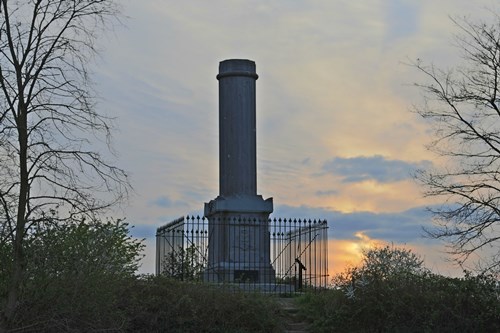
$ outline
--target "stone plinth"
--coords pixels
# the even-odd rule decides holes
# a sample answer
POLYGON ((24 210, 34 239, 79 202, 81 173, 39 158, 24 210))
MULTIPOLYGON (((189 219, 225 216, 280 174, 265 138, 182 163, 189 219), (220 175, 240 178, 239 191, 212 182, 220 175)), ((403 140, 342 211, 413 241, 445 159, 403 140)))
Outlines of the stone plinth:
POLYGON ((275 279, 275 273, 270 261, 270 238, 268 222, 269 215, 273 208, 272 199, 263 200, 261 196, 253 196, 225 198, 219 197, 205 204, 205 214, 209 221, 209 230, 208 265, 205 275, 205 280, 212 282, 265 283, 273 283, 275 279))

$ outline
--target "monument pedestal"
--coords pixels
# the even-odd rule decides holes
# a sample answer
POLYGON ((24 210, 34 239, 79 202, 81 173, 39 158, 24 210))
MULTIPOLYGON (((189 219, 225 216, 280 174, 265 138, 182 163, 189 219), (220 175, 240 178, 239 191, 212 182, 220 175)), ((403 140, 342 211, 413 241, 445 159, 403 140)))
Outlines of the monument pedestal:
POLYGON ((205 205, 205 215, 209 221, 209 242, 208 265, 204 275, 204 281, 222 283, 275 283, 275 272, 270 261, 270 236, 268 223, 269 215, 273 209, 272 198, 265 200, 259 195, 251 195, 226 198, 220 196, 205 205))

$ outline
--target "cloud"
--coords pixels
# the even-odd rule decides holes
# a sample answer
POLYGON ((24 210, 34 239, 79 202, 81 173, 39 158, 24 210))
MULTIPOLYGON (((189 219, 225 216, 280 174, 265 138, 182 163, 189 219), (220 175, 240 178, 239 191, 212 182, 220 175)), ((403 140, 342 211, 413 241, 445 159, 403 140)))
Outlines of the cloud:
POLYGON ((187 206, 186 202, 171 199, 167 196, 166 195, 162 195, 151 201, 150 202, 151 205, 163 208, 170 208, 180 206, 187 206))
POLYGON ((424 237, 423 227, 432 227, 432 214, 424 207, 417 207, 399 212, 391 213, 355 212, 345 213, 325 208, 306 206, 294 206, 278 205, 275 209, 274 216, 279 217, 309 219, 326 219, 328 223, 328 253, 329 271, 331 275, 343 271, 346 267, 359 264, 362 257, 362 251, 370 248, 392 244, 413 250, 424 259, 424 265, 438 273, 454 276, 459 275, 460 271, 449 262, 450 257, 445 253, 445 248, 440 241, 424 237))
POLYGON ((363 258, 363 251, 384 245, 388 242, 382 241, 384 240, 373 239, 361 232, 356 232, 353 238, 344 240, 334 239, 330 239, 328 245, 329 253, 328 262, 329 272, 330 276, 340 273, 346 269, 346 267, 354 266, 358 266, 361 262, 363 258))
MULTIPOLYGON (((408 58, 429 59, 439 65, 450 66, 457 56, 448 43, 453 27, 446 15, 474 13, 481 18, 478 8, 492 0, 445 0, 441 1, 381 0, 366 2, 318 0, 313 3, 287 0, 246 2, 221 0, 203 1, 123 0, 127 26, 118 26, 106 49, 96 77, 103 100, 100 107, 119 119, 120 132, 116 136, 116 150, 121 152, 120 167, 130 171, 137 195, 125 214, 129 219, 147 227, 137 234, 154 234, 154 227, 191 212, 203 210, 203 204, 216 196, 218 187, 217 84, 217 62, 232 57, 242 57, 256 60, 259 77, 257 84, 257 139, 259 192, 289 206, 276 206, 276 212, 285 217, 328 218, 331 237, 337 241, 361 241, 354 235, 358 231, 371 238, 386 237, 391 241, 420 241, 420 226, 430 220, 421 210, 413 211, 408 208, 427 204, 420 196, 418 186, 409 180, 410 171, 426 162, 411 162, 417 155, 420 160, 432 158, 423 146, 428 138, 425 125, 404 109, 418 100, 418 91, 407 88, 405 84, 418 81, 413 69, 398 64, 408 58), (321 169, 325 177, 310 177, 321 169), (325 156, 333 159, 324 164, 325 156)), ((154 264, 154 244, 149 237, 147 259, 154 264)))
POLYGON ((360 233, 374 239, 383 239, 389 242, 402 243, 408 243, 422 240, 424 235, 423 227, 428 227, 432 225, 432 217, 428 210, 424 207, 417 207, 400 212, 388 213, 360 212, 353 212, 347 213, 319 207, 278 205, 275 209, 273 215, 277 217, 309 219, 327 219, 329 228, 329 237, 333 239, 358 239, 360 233))
POLYGON ((337 157, 327 162, 323 166, 323 171, 337 175, 342 177, 342 182, 349 183, 361 182, 369 180, 374 180, 381 183, 387 183, 400 181, 411 178, 412 174, 416 169, 430 167, 431 161, 423 161, 416 163, 399 160, 389 160, 379 154, 371 157, 362 156, 350 158, 345 158, 337 157))
POLYGON ((399 39, 407 38, 413 36, 418 30, 418 25, 419 21, 418 14, 418 7, 416 4, 409 1, 391 0, 388 3, 387 13, 386 11, 388 25, 387 34, 387 42, 389 43, 399 39))
POLYGON ((385 213, 357 212, 345 213, 324 208, 305 206, 292 206, 280 205, 275 208, 274 216, 320 219, 326 219, 328 223, 328 262, 330 275, 339 273, 349 266, 358 265, 362 258, 362 251, 365 249, 392 244, 412 250, 424 259, 424 265, 437 273, 453 276, 461 276, 461 269, 450 263, 450 256, 445 253, 445 248, 441 241, 424 237, 423 227, 432 227, 432 214, 424 207, 418 207, 395 213, 385 213))
POLYGON ((314 193, 318 196, 333 196, 339 194, 339 191, 335 190, 329 190, 321 191, 323 190, 319 190, 314 193))

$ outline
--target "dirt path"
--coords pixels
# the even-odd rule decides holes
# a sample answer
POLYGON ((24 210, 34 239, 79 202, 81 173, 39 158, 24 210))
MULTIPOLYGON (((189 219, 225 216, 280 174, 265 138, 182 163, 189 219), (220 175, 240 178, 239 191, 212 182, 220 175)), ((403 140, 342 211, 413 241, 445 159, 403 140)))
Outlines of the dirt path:
POLYGON ((285 327, 285 333, 305 333, 310 332, 309 327, 310 329, 310 324, 305 321, 301 316, 299 312, 299 309, 296 303, 296 298, 279 298, 278 302, 282 308, 284 313, 285 327))

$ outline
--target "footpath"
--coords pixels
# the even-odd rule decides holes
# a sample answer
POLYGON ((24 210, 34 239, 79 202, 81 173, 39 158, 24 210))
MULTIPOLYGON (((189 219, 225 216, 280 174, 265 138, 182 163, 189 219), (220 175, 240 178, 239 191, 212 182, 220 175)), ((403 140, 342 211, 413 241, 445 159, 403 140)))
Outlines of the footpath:
POLYGON ((285 321, 285 333, 305 333, 310 332, 310 324, 305 321, 301 316, 298 307, 296 303, 296 299, 292 297, 293 298, 279 298, 278 303, 281 307, 284 314, 283 318, 285 321))

